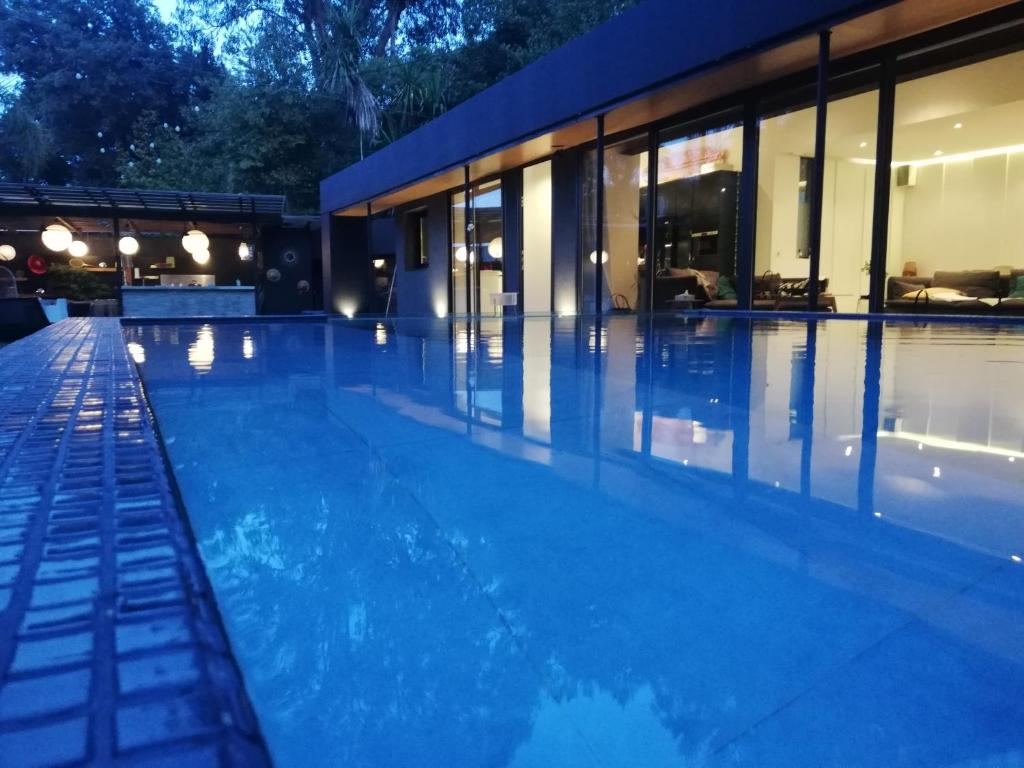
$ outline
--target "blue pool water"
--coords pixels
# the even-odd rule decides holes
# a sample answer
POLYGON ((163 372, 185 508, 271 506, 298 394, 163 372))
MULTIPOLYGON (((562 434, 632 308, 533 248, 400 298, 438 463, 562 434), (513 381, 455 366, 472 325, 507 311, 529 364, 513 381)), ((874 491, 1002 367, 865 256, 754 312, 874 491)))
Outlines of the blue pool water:
POLYGON ((278 766, 1024 766, 1024 563, 1024 407, 1024 329, 952 325, 650 319, 621 316, 605 320, 436 321, 148 325, 126 328, 217 598, 271 753, 278 766))

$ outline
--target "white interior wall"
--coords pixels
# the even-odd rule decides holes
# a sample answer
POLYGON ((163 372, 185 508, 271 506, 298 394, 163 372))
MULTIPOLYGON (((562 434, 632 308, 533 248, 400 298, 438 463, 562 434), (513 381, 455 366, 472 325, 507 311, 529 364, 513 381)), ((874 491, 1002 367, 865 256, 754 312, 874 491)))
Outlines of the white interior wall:
POLYGON ((523 305, 525 314, 547 314, 551 312, 552 234, 551 213, 552 205, 551 162, 546 161, 523 168, 523 305))
POLYGON ((988 269, 1000 266, 1024 267, 1024 152, 927 165, 916 168, 916 182, 913 186, 893 187, 894 204, 891 215, 888 274, 901 274, 904 262, 916 261, 918 275, 929 276, 940 270, 988 269))

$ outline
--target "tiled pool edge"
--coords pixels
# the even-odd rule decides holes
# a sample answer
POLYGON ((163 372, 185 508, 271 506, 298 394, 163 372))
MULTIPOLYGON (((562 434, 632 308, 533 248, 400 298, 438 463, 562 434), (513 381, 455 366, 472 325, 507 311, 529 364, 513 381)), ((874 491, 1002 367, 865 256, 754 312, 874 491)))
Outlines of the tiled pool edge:
POLYGON ((108 764, 268 765, 270 761, 231 651, 136 370, 129 356, 117 318, 66 320, 0 351, 0 754, 18 764, 108 764))

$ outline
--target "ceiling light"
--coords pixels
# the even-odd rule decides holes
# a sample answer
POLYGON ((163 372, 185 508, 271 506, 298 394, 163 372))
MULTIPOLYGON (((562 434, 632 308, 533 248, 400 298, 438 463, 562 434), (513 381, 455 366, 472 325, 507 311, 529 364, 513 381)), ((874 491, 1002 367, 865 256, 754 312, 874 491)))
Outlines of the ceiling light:
POLYGON ((961 129, 963 126, 964 125, 960 122, 958 122, 953 125, 954 130, 955 129, 961 129))
POLYGON ((935 150, 935 152, 933 152, 933 156, 936 157, 942 156, 944 154, 942 150, 935 150))
POLYGON ((118 242, 118 248, 121 254, 129 256, 137 254, 140 248, 139 241, 134 236, 129 235, 121 237, 118 242))
MULTIPOLYGON (((609 255, 607 251, 602 250, 601 257, 601 263, 604 264, 609 261, 609 255)), ((590 253, 589 259, 592 264, 597 264, 597 254, 596 250, 590 253)))
POLYGON ((249 244, 243 241, 239 243, 238 250, 238 255, 241 261, 248 261, 252 259, 252 252, 250 248, 249 244))
POLYGON ((385 259, 381 258, 373 259, 373 267, 378 270, 382 269, 385 265, 385 259))
POLYGON ((194 261, 198 264, 203 265, 209 262, 210 258, 210 253, 208 249, 203 249, 194 251, 191 254, 194 261))
POLYGON ((461 263, 465 263, 467 259, 468 252, 465 246, 459 246, 456 250, 454 255, 456 260, 461 263))
POLYGON ((83 240, 73 240, 67 248, 68 254, 73 257, 80 258, 85 257, 89 252, 89 247, 83 240))
POLYGON ((862 148, 866 148, 868 144, 866 141, 862 141, 859 143, 859 147, 862 148))
POLYGON ((53 224, 46 227, 42 234, 42 239, 43 243, 49 250, 56 251, 62 251, 67 250, 71 243, 73 238, 69 229, 63 225, 59 224, 53 224))
POLYGON ((14 259, 16 255, 16 249, 12 245, 4 244, 0 246, 0 260, 6 261, 10 261, 14 259))

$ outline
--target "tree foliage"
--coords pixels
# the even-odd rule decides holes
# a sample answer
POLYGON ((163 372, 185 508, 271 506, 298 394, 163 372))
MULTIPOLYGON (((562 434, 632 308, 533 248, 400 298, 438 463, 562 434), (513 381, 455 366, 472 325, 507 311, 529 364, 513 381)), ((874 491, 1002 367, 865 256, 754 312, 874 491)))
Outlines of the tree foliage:
POLYGON ((293 210, 317 210, 318 180, 406 133, 626 7, 636 0, 340 0, 180 0, 173 21, 164 23, 146 0, 52 0, 43 6, 34 0, 0 0, 0 178, 50 182, 288 194, 293 210))

